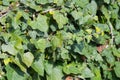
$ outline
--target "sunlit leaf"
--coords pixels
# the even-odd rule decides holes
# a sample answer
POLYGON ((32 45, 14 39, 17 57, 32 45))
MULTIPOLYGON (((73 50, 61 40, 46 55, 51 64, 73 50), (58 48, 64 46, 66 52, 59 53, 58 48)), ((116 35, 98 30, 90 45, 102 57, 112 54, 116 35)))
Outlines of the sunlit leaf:
POLYGON ((10 62, 12 62, 11 58, 7 58, 5 59, 4 60, 4 64, 6 65, 10 62))
POLYGON ((28 66, 26 67, 30 67, 31 66, 34 59, 34 57, 32 53, 30 52, 26 52, 28 53, 24 53, 22 58, 23 62, 28 66))
POLYGON ((16 55, 17 51, 18 52, 12 44, 8 44, 8 45, 3 44, 1 47, 2 47, 2 51, 5 52, 7 52, 12 55, 16 55))

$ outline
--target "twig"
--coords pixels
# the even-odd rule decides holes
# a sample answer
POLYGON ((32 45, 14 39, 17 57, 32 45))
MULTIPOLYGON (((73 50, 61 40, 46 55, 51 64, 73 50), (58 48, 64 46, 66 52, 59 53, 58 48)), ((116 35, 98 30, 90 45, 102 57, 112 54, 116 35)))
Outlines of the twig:
POLYGON ((8 13, 11 9, 11 7, 10 5, 7 9, 0 12, 0 19, 8 14, 8 13))

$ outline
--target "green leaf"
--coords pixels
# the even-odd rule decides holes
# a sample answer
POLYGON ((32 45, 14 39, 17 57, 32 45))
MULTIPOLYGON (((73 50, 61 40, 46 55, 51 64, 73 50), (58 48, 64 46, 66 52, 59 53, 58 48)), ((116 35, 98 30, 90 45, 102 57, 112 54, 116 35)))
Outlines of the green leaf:
POLYGON ((53 36, 51 41, 52 47, 54 50, 58 47, 61 47, 62 46, 62 42, 61 41, 57 36, 53 36))
POLYGON ((48 3, 48 0, 36 0, 36 2, 40 4, 44 4, 48 3))
POLYGON ((114 69, 116 76, 120 78, 120 62, 115 62, 115 66, 114 69))
POLYGON ((1 47, 3 52, 7 52, 12 55, 16 55, 18 51, 16 50, 12 44, 7 44, 9 45, 2 44, 2 46, 1 47))
POLYGON ((47 75, 47 80, 62 80, 63 76, 62 70, 62 66, 57 66, 52 68, 52 73, 49 75, 47 75), (56 76, 56 74, 57 74, 57 75, 56 76))
POLYGON ((39 48, 41 52, 44 52, 47 44, 45 43, 47 43, 46 40, 47 39, 39 39, 36 43, 35 45, 38 50, 39 48))
POLYGON ((47 17, 43 15, 39 14, 37 18, 35 19, 37 20, 29 21, 28 20, 28 24, 34 29, 37 29, 43 32, 47 32, 49 27, 47 21, 47 17))
POLYGON ((75 20, 76 20, 82 17, 83 16, 83 12, 79 12, 81 11, 77 12, 76 10, 72 11, 71 13, 75 20))
POLYGON ((30 67, 31 66, 34 59, 34 57, 32 53, 30 52, 25 53, 23 54, 22 59, 23 63, 24 63, 28 66, 26 67, 30 67))
POLYGON ((16 33, 12 34, 10 41, 15 47, 16 48, 21 50, 22 48, 23 50, 22 41, 23 41, 21 37, 18 35, 16 34, 21 34, 18 30, 18 33, 16 29, 16 33))
POLYGON ((86 7, 89 2, 88 0, 74 0, 73 3, 75 1, 77 5, 78 5, 82 8, 86 8, 86 7))
POLYGON ((87 5, 87 7, 89 11, 90 14, 95 15, 96 15, 97 9, 97 5, 95 1, 93 0, 92 0, 90 4, 87 5))
POLYGON ((12 65, 7 65, 5 68, 7 72, 6 75, 8 80, 27 80, 27 75, 26 75, 18 68, 12 65))
POLYGON ((116 36, 115 37, 115 42, 117 45, 120 44, 120 34, 116 36))
POLYGON ((52 70, 53 66, 52 62, 48 61, 45 61, 45 70, 48 75, 52 74, 52 70))
POLYGON ((110 31, 109 26, 106 24, 96 23, 92 25, 96 26, 94 27, 98 27, 102 30, 108 32, 110 31))
POLYGON ((40 75, 43 76, 44 74, 44 58, 45 58, 44 54, 42 54, 38 56, 33 63, 31 67, 40 75))
POLYGON ((81 24, 85 24, 87 21, 88 23, 88 21, 91 17, 91 15, 87 15, 85 16, 80 18, 79 21, 80 26, 81 24))
POLYGON ((63 28, 66 23, 68 22, 68 18, 64 16, 60 13, 57 11, 55 11, 53 15, 53 17, 56 21, 58 25, 59 29, 63 28))
POLYGON ((109 12, 105 6, 102 6, 101 9, 102 13, 103 13, 107 20, 109 20, 110 16, 109 12))
POLYGON ((18 53, 17 57, 16 55, 14 59, 13 57, 11 58, 13 63, 17 65, 22 71, 26 73, 26 68, 23 64, 21 60, 21 57, 18 53))
POLYGON ((82 73, 82 69, 83 71, 86 66, 86 64, 80 65, 82 64, 76 63, 71 63, 63 67, 63 69, 64 73, 69 74, 73 74, 71 73, 75 74, 79 74, 82 73))
POLYGON ((57 4, 59 6, 63 5, 64 4, 64 0, 53 0, 53 2, 57 4))
POLYGON ((85 45, 81 42, 82 43, 76 44, 73 45, 74 51, 75 52, 76 52, 80 54, 83 54, 81 53, 84 46, 85 45))
POLYGON ((8 55, 4 53, 1 54, 0 52, 0 59, 4 59, 8 57, 8 55))
POLYGON ((69 51, 67 49, 63 48, 61 48, 61 54, 60 52, 61 58, 67 60, 65 59, 70 59, 69 56, 69 52, 68 54, 69 51))
POLYGON ((120 28, 120 20, 118 18, 116 21, 116 25, 115 26, 116 30, 119 30, 120 28))
POLYGON ((105 56, 108 63, 112 65, 114 65, 115 61, 115 59, 112 53, 110 48, 107 49, 106 49, 102 52, 102 56, 105 56))
POLYGON ((37 33, 36 31, 29 31, 28 33, 32 39, 36 39, 37 33))
POLYGON ((113 55, 117 57, 120 57, 120 48, 118 49, 117 49, 114 47, 112 47, 113 55))
POLYGON ((110 0, 104 0, 105 3, 109 4, 110 2, 110 0))
POLYGON ((91 70, 87 67, 82 71, 82 76, 86 78, 90 78, 94 76, 94 75, 91 70))
MULTIPOLYGON (((1 33, 1 34, 3 37, 6 43, 7 41, 8 43, 8 41, 11 36, 11 34, 7 33, 1 33)), ((0 27, 1 27, 1 26, 0 25, 0 27)))
POLYGON ((93 78, 92 76, 92 80, 102 80, 101 73, 100 74, 100 69, 98 68, 94 68, 93 71, 95 74, 93 78))

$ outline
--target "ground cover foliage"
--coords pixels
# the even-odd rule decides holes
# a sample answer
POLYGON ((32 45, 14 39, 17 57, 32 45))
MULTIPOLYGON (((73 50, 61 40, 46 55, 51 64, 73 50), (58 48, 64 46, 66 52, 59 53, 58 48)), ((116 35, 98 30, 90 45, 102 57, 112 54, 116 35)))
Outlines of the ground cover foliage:
POLYGON ((76 80, 83 80, 119 80, 120 78, 120 20, 120 0, 0 0, 0 80, 72 80, 73 77, 76 80))

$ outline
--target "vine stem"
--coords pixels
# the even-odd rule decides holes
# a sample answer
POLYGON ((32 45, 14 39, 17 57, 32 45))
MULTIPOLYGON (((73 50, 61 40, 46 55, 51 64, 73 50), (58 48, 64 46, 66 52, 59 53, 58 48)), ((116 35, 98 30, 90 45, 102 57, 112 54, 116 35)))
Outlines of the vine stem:
POLYGON ((111 45, 115 44, 114 43, 114 37, 113 30, 113 26, 109 20, 108 21, 108 25, 110 29, 111 37, 111 45))

